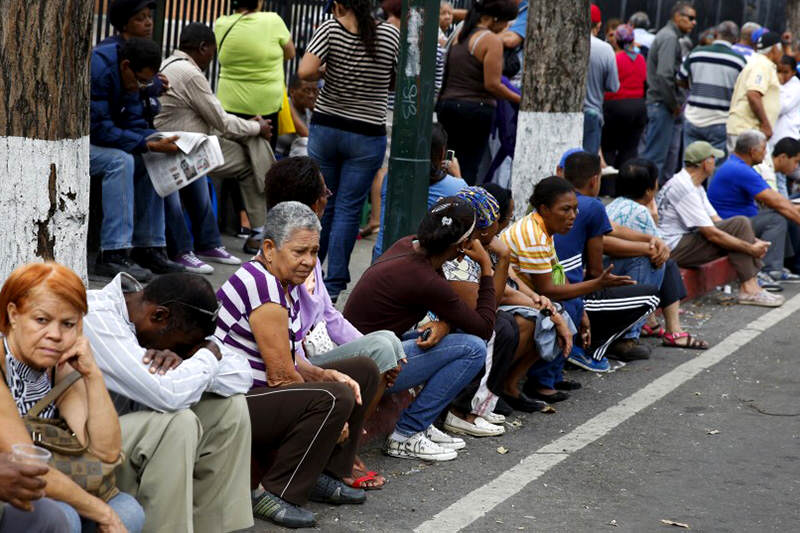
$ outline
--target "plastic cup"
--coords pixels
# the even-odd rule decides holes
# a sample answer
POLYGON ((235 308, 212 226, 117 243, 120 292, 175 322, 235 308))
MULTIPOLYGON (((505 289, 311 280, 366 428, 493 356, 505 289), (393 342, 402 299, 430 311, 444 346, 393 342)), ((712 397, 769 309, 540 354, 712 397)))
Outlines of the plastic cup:
POLYGON ((11 461, 24 464, 44 465, 48 465, 52 459, 52 455, 50 451, 41 447, 31 444, 14 444, 12 447, 12 452, 11 461))

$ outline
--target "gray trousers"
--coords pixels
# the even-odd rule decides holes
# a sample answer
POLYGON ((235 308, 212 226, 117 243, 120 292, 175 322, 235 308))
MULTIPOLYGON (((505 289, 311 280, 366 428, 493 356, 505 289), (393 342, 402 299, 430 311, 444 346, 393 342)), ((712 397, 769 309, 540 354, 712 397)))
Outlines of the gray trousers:
POLYGON ((364 356, 374 360, 381 374, 398 366, 400 359, 405 358, 402 343, 393 332, 385 330, 378 330, 327 352, 314 356, 310 359, 312 363, 318 366, 355 357, 364 356))
POLYGON ((200 401, 190 409, 169 413, 142 411, 120 416, 123 450, 126 460, 117 470, 117 486, 123 491, 135 496, 145 509, 146 519, 144 531, 151 533, 186 533, 199 532, 218 533, 248 528, 254 525, 250 495, 251 426, 247 404, 242 394, 227 398, 206 393, 200 401))
POLYGON ((788 235, 788 221, 784 216, 770 208, 765 207, 761 207, 757 215, 750 218, 754 233, 761 240, 772 242, 763 260, 763 270, 768 271, 779 271, 783 268, 785 256, 790 256, 794 254, 788 235))

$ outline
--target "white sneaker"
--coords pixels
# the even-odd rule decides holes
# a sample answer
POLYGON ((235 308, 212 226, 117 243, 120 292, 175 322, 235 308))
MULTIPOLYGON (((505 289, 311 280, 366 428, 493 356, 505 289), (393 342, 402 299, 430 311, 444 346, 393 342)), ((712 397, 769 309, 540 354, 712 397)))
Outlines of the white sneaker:
POLYGON ((444 429, 454 433, 470 435, 476 437, 485 437, 502 435, 505 431, 505 427, 492 424, 481 417, 476 417, 474 424, 459 418, 449 412, 446 417, 444 424, 444 429))
POLYGON ((452 450, 459 450, 465 448, 466 444, 464 440, 457 437, 450 436, 437 428, 432 424, 424 433, 427 438, 434 443, 445 449, 452 450))
POLYGON ((489 412, 479 416, 488 422, 492 424, 502 424, 506 421, 506 417, 504 415, 492 412, 489 412))
POLYGON ((398 458, 419 459, 429 461, 448 461, 456 458, 458 454, 455 450, 449 450, 444 448, 433 442, 426 437, 424 432, 419 432, 402 442, 392 439, 391 437, 387 439, 384 450, 387 455, 398 458))
POLYGON ((195 255, 193 251, 188 251, 175 257, 173 261, 182 265, 189 272, 200 274, 210 274, 214 272, 214 268, 201 260, 195 255))

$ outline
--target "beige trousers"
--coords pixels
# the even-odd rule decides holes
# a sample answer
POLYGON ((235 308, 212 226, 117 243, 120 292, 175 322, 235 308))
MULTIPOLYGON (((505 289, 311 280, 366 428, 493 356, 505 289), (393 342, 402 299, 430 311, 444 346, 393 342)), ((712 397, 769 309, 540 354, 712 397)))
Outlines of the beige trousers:
POLYGON ((227 398, 206 393, 193 408, 170 413, 161 413, 150 411, 135 412, 120 417, 124 455, 126 460, 117 471, 117 486, 123 491, 135 496, 144 508, 146 515, 145 532, 172 533, 218 533, 248 528, 254 524, 251 505, 250 484, 251 432, 248 407, 242 394, 227 398))
POLYGON ((264 192, 264 181, 266 173, 275 160, 274 155, 267 141, 260 137, 250 138, 240 143, 220 136, 219 141, 225 163, 209 174, 219 190, 219 181, 223 179, 233 179, 237 180, 251 227, 256 228, 264 225, 266 214, 266 198, 264 192))

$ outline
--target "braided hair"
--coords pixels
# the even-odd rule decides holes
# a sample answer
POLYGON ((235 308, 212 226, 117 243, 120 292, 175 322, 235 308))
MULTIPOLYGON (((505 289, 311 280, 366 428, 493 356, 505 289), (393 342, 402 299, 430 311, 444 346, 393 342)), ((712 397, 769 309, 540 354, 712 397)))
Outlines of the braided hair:
POLYGON ((456 194, 456 197, 466 201, 471 205, 476 215, 476 228, 481 229, 487 228, 500 218, 499 203, 484 187, 472 186, 463 189, 456 194))

